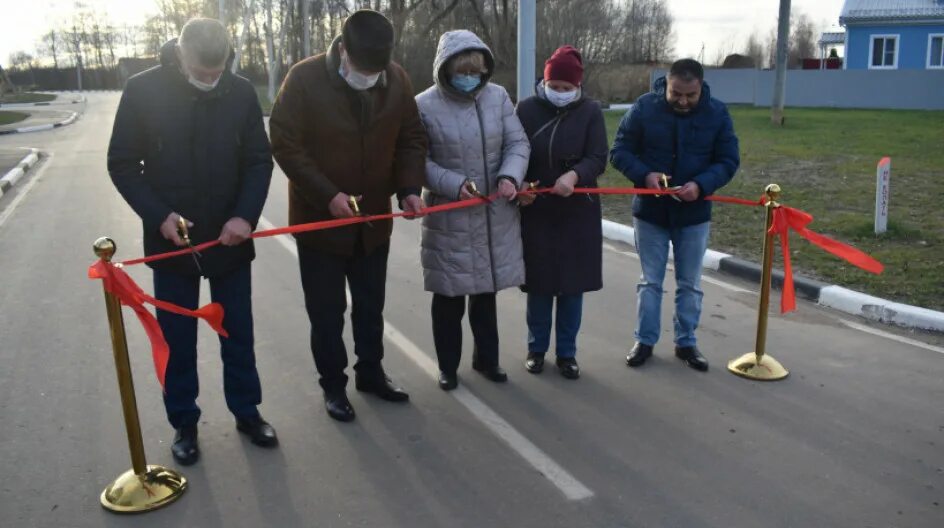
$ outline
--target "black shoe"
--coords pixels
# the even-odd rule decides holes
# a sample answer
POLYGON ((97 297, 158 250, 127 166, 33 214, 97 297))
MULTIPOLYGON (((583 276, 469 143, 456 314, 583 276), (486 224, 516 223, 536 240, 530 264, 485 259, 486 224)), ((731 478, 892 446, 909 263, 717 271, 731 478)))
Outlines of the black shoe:
POLYGON ((332 418, 342 422, 350 422, 354 420, 356 416, 353 408, 344 392, 343 391, 338 393, 332 394, 325 393, 325 404, 328 415, 332 418))
POLYGON ((456 389, 458 384, 457 374, 448 374, 441 372, 438 380, 438 384, 441 389, 445 391, 450 391, 456 389))
POLYGON ((200 454, 197 439, 197 425, 185 426, 177 429, 171 449, 173 457, 179 464, 186 466, 194 464, 198 459, 200 454))
POLYGON ((279 444, 275 429, 260 416, 257 415, 252 417, 241 419, 237 418, 236 423, 236 427, 238 431, 248 435, 252 443, 261 447, 273 447, 279 444))
POLYGON ((633 368, 641 366, 652 356, 654 347, 637 342, 626 359, 626 362, 628 366, 633 368))
POLYGON ((533 374, 538 374, 542 372, 544 367, 544 363, 545 363, 543 354, 528 354, 525 365, 527 371, 533 374))
POLYGON ((490 367, 484 367, 480 365, 475 365, 473 362, 473 369, 475 370, 491 381, 498 383, 506 382, 508 378, 506 372, 501 367, 497 365, 490 367))
POLYGON ((690 347, 676 347, 675 356, 684 361, 689 367, 702 372, 708 371, 709 367, 709 364, 707 360, 694 345, 690 347))
POLYGON ((373 394, 384 400, 394 402, 404 402, 409 400, 409 395, 400 388, 394 385, 387 375, 380 375, 382 376, 369 378, 361 376, 357 376, 355 382, 355 388, 359 391, 373 394))
POLYGON ((571 379, 578 379, 580 375, 580 370, 575 358, 557 358, 556 363, 560 373, 564 378, 571 379))

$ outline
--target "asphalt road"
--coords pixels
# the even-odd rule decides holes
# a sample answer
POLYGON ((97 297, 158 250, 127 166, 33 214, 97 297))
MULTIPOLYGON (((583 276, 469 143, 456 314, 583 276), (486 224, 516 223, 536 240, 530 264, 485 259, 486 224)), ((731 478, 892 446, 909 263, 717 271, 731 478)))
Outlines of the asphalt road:
MULTIPOLYGON (((700 344, 713 366, 706 375, 691 371, 672 357, 670 323, 652 361, 640 370, 627 369, 623 359, 632 341, 638 261, 629 249, 608 244, 604 254, 604 290, 587 296, 578 357, 584 374, 579 381, 564 380, 551 368, 538 377, 525 372, 524 296, 515 290, 499 294, 502 360, 511 382, 496 386, 471 371, 468 345, 460 372, 461 390, 448 394, 438 390, 429 314, 430 295, 422 291, 418 223, 398 222, 389 263, 386 370, 412 394, 410 405, 390 404, 349 391, 359 419, 348 425, 326 417, 308 346, 308 325, 290 239, 260 240, 253 275, 258 358, 264 393, 263 414, 279 431, 281 448, 261 451, 236 432, 222 397, 220 360, 215 335, 201 327, 201 462, 184 470, 191 487, 180 501, 164 509, 136 517, 115 516, 99 507, 98 495, 113 478, 130 467, 100 285, 85 278, 93 240, 106 234, 118 241, 120 259, 141 254, 140 223, 112 187, 105 169, 105 154, 118 93, 90 93, 85 115, 73 125, 47 132, 0 137, 0 149, 39 147, 49 155, 17 189, 0 199, 0 472, 0 526, 394 527, 944 527, 944 350, 940 337, 914 335, 865 324, 802 302, 797 314, 771 316, 768 350, 793 372, 784 382, 755 383, 728 374, 725 362, 753 349, 757 297, 749 284, 708 276, 700 344)), ((125 312, 148 462, 174 466, 168 447, 174 433, 166 423, 145 337, 133 316, 125 312)), ((264 215, 268 224, 281 225, 288 219, 285 177, 277 171, 264 215)), ((152 286, 146 267, 128 269, 147 291, 152 286)), ((667 282, 664 321, 669 321, 673 286, 667 282)))

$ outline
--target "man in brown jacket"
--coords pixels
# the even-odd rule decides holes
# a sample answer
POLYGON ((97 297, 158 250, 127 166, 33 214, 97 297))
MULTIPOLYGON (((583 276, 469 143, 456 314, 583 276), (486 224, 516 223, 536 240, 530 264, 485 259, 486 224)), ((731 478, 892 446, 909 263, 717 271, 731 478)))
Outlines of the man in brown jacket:
MULTIPOLYGON (((274 156, 289 179, 289 213, 291 225, 351 216, 390 213, 390 198, 395 192, 402 210, 417 213, 424 207, 420 193, 425 180, 426 134, 419 117, 410 80, 403 69, 391 60, 395 34, 389 20, 375 11, 362 10, 350 15, 328 52, 299 62, 290 69, 273 107, 270 124, 274 156)), ((389 401, 408 401, 408 394, 394 385, 383 371, 383 315, 387 261, 392 222, 382 221, 296 235, 303 290, 311 327, 311 348, 324 392, 327 412, 334 419, 351 422, 356 416, 345 392, 347 355, 342 335, 347 304, 345 286, 349 287, 353 304, 351 315, 356 356, 356 388, 389 401)))

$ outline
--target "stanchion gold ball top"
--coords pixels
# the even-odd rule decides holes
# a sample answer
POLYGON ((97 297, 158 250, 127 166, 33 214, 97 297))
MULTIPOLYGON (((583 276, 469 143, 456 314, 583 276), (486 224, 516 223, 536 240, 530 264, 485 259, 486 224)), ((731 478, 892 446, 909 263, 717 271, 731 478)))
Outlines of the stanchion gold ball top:
POLYGON ((95 255, 101 259, 108 261, 110 261, 116 251, 116 243, 111 238, 105 237, 101 237, 95 241, 93 248, 95 255))
POLYGON ((765 190, 765 194, 769 200, 774 201, 778 201, 782 193, 781 188, 778 184, 773 183, 766 186, 765 190))

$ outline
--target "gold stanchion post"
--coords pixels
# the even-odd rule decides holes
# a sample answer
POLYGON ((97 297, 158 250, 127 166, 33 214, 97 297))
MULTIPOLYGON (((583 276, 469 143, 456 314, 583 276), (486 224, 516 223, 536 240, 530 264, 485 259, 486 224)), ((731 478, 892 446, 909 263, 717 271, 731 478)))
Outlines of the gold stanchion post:
MULTIPOLYGON (((105 301, 122 405, 132 462, 132 469, 122 474, 103 491, 100 498, 102 506, 111 511, 122 513, 144 512, 165 506, 180 497, 187 488, 187 480, 177 471, 157 465, 147 465, 145 455, 121 309, 120 300, 106 290, 105 301)), ((116 244, 112 239, 103 237, 94 242, 95 256, 109 263, 116 251, 116 244)))
POLYGON ((770 184, 765 188, 766 202, 766 219, 764 235, 762 273, 755 350, 729 362, 727 367, 732 373, 749 379, 765 381, 773 381, 783 379, 790 373, 775 359, 765 353, 766 341, 774 245, 774 236, 770 231, 773 221, 774 210, 781 206, 778 202, 781 192, 780 186, 776 184, 770 184))

